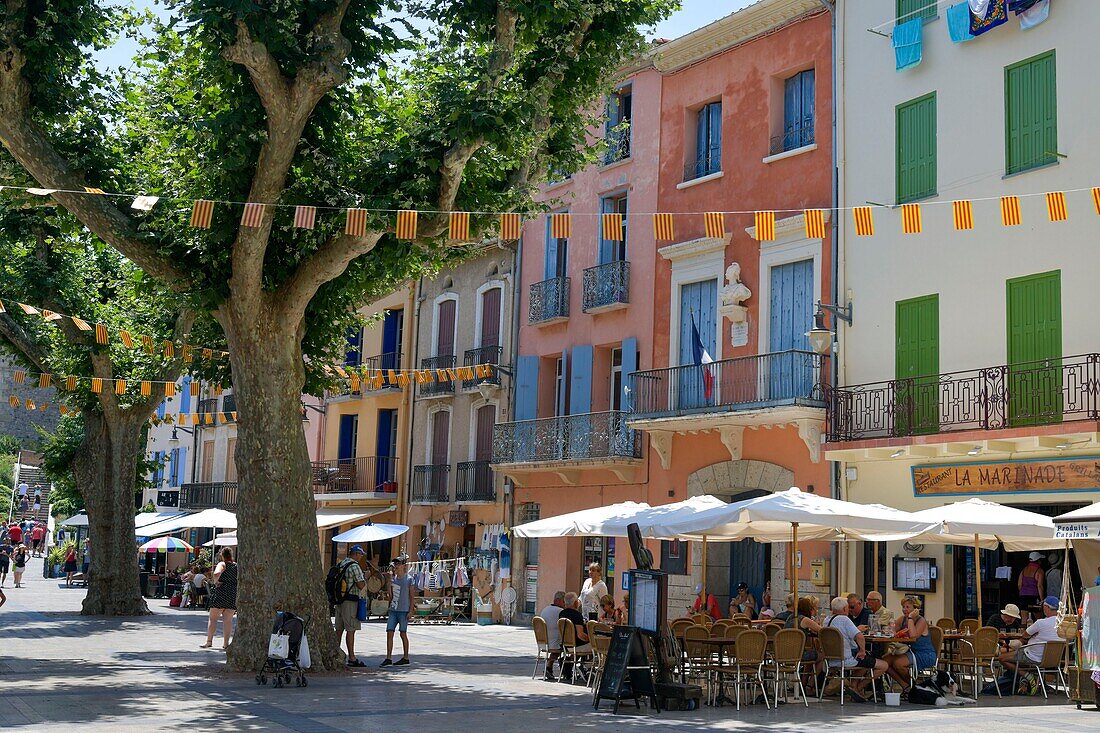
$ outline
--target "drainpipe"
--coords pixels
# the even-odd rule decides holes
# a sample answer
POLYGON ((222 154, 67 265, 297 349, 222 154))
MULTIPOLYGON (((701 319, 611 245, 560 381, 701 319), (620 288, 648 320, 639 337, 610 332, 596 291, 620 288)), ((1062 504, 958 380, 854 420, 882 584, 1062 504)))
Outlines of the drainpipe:
MULTIPOLYGON (((399 515, 404 523, 407 524, 411 503, 411 493, 413 474, 413 458, 412 454, 413 438, 415 431, 415 387, 411 383, 406 402, 408 414, 409 428, 406 444, 407 478, 403 500, 399 509, 399 515)), ((421 276, 417 282, 416 293, 414 302, 415 318, 415 324, 412 337, 413 341, 410 347, 413 363, 412 367, 415 368, 418 353, 421 318, 422 293, 424 280, 421 276)), ((411 548, 406 545, 406 553, 412 552, 411 548)))

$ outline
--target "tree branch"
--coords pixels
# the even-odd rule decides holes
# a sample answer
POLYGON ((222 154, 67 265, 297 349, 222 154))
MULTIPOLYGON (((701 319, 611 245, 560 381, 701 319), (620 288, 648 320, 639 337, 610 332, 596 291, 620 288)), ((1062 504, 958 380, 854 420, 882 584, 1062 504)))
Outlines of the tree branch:
POLYGON ((273 300, 282 307, 285 319, 292 320, 300 316, 320 287, 340 275, 354 259, 371 251, 384 234, 379 231, 368 231, 364 237, 354 237, 343 234, 333 236, 298 266, 294 274, 276 291, 273 300))
POLYGON ((24 358, 33 364, 42 372, 51 372, 48 356, 38 344, 8 312, 0 313, 0 336, 16 351, 24 358))

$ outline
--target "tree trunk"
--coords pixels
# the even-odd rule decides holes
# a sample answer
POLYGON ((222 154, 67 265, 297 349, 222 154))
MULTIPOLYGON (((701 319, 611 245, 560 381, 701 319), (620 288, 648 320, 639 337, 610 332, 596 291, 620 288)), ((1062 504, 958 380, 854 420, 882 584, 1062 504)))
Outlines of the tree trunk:
POLYGON ((144 452, 142 437, 147 413, 125 413, 112 417, 85 411, 83 415, 86 436, 73 457, 72 467, 76 481, 83 493, 88 517, 91 544, 88 592, 83 602, 81 615, 137 616, 151 613, 141 595, 136 560, 134 519, 137 460, 144 452))
POLYGON ((252 308, 248 316, 220 314, 229 347, 238 417, 236 461, 238 472, 238 560, 240 569, 237 602, 237 629, 227 657, 230 668, 240 671, 256 670, 264 662, 274 612, 284 610, 309 619, 308 633, 314 669, 343 669, 344 658, 330 618, 325 594, 307 447, 302 425, 301 394, 305 382, 301 344, 301 326, 280 322, 269 303, 252 308))

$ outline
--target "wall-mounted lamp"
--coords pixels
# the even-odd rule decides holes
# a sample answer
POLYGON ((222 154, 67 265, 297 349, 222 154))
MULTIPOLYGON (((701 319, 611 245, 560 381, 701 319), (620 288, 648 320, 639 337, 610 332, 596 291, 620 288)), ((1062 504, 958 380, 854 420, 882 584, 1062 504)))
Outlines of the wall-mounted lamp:
POLYGON ((193 435, 195 430, 177 426, 174 426, 170 438, 170 443, 174 444, 178 444, 180 441, 177 431, 181 431, 191 435, 193 435))
POLYGON ((823 355, 830 353, 835 335, 834 331, 827 328, 825 324, 825 312, 831 313, 835 319, 843 320, 851 326, 853 315, 853 305, 851 301, 842 307, 817 301, 814 316, 814 327, 805 334, 809 339, 811 348, 815 353, 823 355))
POLYGON ((966 452, 968 456, 975 456, 982 452, 982 448, 979 446, 975 446, 966 452))
POLYGON ((893 458, 898 458, 904 455, 905 451, 904 449, 899 449, 892 453, 890 457, 893 458))
MULTIPOLYGON (((487 381, 479 381, 476 388, 483 399, 487 400, 494 396, 501 387, 500 384, 487 381)), ((491 364, 493 370, 510 378, 514 376, 513 370, 509 367, 502 366, 498 364, 491 364)))

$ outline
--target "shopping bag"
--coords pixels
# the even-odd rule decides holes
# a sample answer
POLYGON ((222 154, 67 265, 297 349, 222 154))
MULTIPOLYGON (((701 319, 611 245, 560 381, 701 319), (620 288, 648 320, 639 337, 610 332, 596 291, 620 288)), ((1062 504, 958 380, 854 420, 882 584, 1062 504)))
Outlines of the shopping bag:
POLYGON ((302 669, 307 669, 311 667, 311 660, 307 637, 303 634, 300 645, 298 661, 299 665, 302 669))
POLYGON ((357 619, 361 622, 367 621, 368 617, 368 604, 367 599, 363 598, 358 599, 357 614, 357 619))
POLYGON ((285 634, 271 634, 269 638, 268 653, 269 658, 282 659, 287 659, 289 655, 289 636, 285 634))

